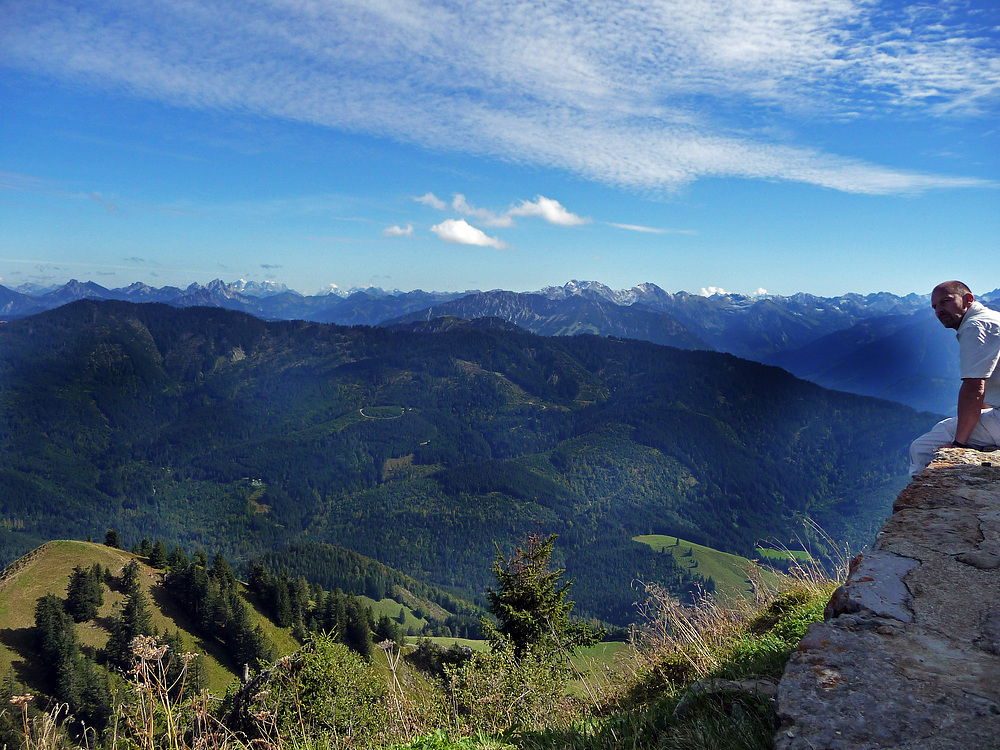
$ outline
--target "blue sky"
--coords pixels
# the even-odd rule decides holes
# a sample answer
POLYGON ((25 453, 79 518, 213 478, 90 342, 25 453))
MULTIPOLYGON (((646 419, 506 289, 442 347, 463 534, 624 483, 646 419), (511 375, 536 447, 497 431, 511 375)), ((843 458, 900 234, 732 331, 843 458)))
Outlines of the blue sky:
POLYGON ((0 285, 88 279, 111 288, 139 280, 156 286, 239 279, 279 281, 308 294, 330 285, 439 290, 530 289, 590 278, 620 289, 649 280, 668 290, 836 294, 852 291, 926 292, 939 280, 957 276, 982 293, 1000 287, 1000 6, 996 1, 903 3, 862 0, 611 0, 552 2, 361 0, 144 0, 2 0, 0 15, 0 285))

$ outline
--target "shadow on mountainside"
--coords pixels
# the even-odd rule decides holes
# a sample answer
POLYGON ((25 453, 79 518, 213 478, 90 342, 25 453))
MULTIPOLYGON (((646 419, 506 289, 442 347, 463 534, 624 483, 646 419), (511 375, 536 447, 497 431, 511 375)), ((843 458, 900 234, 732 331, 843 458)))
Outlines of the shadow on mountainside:
POLYGON ((39 689, 38 678, 39 680, 38 670, 32 668, 32 662, 37 660, 37 655, 34 648, 33 640, 34 628, 30 627, 23 628, 0 628, 0 643, 8 647, 19 658, 11 659, 11 669, 14 679, 33 689, 39 689))

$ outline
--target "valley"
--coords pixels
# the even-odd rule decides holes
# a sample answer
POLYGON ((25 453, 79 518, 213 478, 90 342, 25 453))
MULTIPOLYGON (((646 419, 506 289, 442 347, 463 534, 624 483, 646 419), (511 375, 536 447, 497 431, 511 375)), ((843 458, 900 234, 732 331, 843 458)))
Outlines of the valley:
MULTIPOLYGON (((577 613, 622 626, 634 616, 632 580, 660 581, 682 596, 704 582, 699 572, 632 540, 639 534, 668 534, 748 558, 764 538, 791 545, 808 516, 841 544, 864 545, 904 480, 903 449, 933 419, 893 404, 820 389, 781 370, 725 355, 594 336, 542 337, 486 320, 453 323, 442 330, 337 326, 297 321, 269 322, 229 310, 85 300, 0 327, 0 398, 3 434, 0 548, 8 561, 50 539, 99 537, 115 527, 129 546, 144 537, 221 551, 238 565, 288 546, 313 541, 351 549, 422 582, 476 598, 490 585, 489 560, 531 531, 559 534, 553 560, 576 580, 577 613)), ((835 554, 822 539, 809 539, 820 557, 835 554)))

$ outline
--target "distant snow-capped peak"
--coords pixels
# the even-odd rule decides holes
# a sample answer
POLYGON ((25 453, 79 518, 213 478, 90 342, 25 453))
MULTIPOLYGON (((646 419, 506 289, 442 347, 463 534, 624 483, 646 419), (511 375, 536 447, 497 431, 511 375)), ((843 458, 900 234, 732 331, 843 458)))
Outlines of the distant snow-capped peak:
POLYGON ((266 280, 261 282, 239 279, 229 285, 233 290, 246 296, 259 297, 266 297, 287 292, 289 291, 288 287, 283 283, 266 280))

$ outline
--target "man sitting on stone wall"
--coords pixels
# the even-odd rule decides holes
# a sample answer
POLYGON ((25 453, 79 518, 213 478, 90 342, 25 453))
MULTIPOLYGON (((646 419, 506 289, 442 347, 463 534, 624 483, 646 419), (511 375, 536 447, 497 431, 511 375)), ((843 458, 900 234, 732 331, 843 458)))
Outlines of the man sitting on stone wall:
POLYGON ((912 443, 910 448, 911 476, 921 472, 932 459, 936 450, 945 446, 993 450, 1000 446, 1000 407, 1000 394, 1000 313, 986 307, 975 299, 968 287, 960 281, 945 281, 933 289, 930 303, 939 321, 946 327, 956 329, 960 350, 960 376, 963 381, 959 391, 957 417, 945 419, 912 443))

